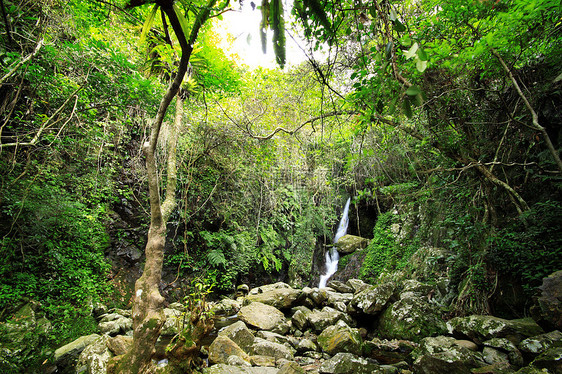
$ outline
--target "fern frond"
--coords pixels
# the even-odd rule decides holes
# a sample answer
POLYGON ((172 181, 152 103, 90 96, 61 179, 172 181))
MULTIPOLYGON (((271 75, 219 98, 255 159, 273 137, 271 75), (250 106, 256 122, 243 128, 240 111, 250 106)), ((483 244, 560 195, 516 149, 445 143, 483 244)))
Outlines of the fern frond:
POLYGON ((154 22, 155 17, 159 6, 155 4, 148 16, 144 24, 142 29, 141 34, 139 41, 139 45, 143 45, 146 39, 149 30, 154 22))

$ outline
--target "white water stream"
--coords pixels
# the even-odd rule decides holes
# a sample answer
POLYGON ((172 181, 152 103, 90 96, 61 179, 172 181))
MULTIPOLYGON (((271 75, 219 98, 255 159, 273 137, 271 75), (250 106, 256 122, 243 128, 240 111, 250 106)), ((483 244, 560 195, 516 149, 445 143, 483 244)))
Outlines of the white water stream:
MULTIPOLYGON (((326 287, 327 280, 337 271, 338 267, 339 258, 339 254, 335 246, 330 248, 326 253, 326 262, 325 260, 326 268, 326 274, 321 275, 318 288, 326 287)), ((335 236, 333 240, 334 244, 342 237, 346 235, 349 221, 348 216, 350 202, 351 198, 348 198, 335 236)))

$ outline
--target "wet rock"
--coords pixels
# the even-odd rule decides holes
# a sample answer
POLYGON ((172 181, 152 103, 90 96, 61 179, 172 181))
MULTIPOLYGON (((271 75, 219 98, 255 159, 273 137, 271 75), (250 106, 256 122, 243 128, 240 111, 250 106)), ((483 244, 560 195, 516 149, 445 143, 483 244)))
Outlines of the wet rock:
POLYGON ((226 336, 234 342, 247 353, 251 353, 251 347, 255 339, 253 333, 247 328, 246 324, 242 321, 237 321, 237 322, 219 331, 218 336, 226 336))
POLYGON ((534 318, 549 329, 554 329, 562 331, 562 269, 556 272, 543 279, 543 283, 539 288, 541 291, 541 295, 537 298, 536 305, 532 308, 531 312, 534 318))
MULTIPOLYGON (((493 338, 483 343, 485 347, 490 347, 498 350, 506 355, 510 363, 520 367, 524 365, 524 362, 522 354, 512 342, 505 338, 493 338)), ((490 363, 497 362, 501 360, 491 361, 490 363)), ((483 351, 484 357, 485 355, 483 351)), ((489 362, 488 360, 485 361, 489 362)))
POLYGON ((114 336, 118 334, 124 334, 132 330, 133 323, 131 318, 125 316, 119 313, 114 312, 114 313, 107 314, 102 317, 98 325, 99 329, 102 334, 107 334, 111 336, 114 336))
MULTIPOLYGON (((92 334, 87 336, 83 336, 57 349, 54 354, 54 361, 55 365, 59 368, 69 368, 74 366, 81 352, 89 345, 101 337, 97 334, 92 334)), ((62 369, 61 372, 65 372, 62 369)))
POLYGON ((111 352, 116 356, 124 354, 129 351, 131 347, 133 342, 133 338, 128 336, 118 335, 109 339, 106 343, 111 352))
POLYGON ((257 355, 253 355, 251 356, 250 357, 250 361, 253 366, 268 367, 275 367, 276 365, 276 361, 275 357, 271 356, 257 355))
POLYGON ((249 355, 245 352, 234 342, 226 336, 217 336, 209 348, 209 359, 210 363, 214 364, 219 363, 227 363, 229 357, 233 355, 237 356, 246 361, 250 361, 249 355))
POLYGON ((318 337, 318 344, 324 351, 331 355, 342 352, 351 353, 357 355, 361 355, 361 349, 362 339, 357 329, 349 327, 345 322, 340 321, 335 325, 327 327, 318 337))
POLYGON ((382 311, 391 299, 396 289, 395 283, 390 282, 377 286, 371 286, 356 294, 350 302, 351 307, 355 310, 367 314, 377 314, 382 311))
POLYGON ((532 362, 532 366, 543 369, 547 369, 550 373, 557 374, 562 374, 562 347, 552 347, 543 352, 532 362))
POLYGON ((442 319, 439 309, 429 303, 425 298, 413 296, 401 299, 393 304, 383 312, 380 318, 378 328, 381 336, 388 339, 402 339, 418 341, 424 337, 441 335, 446 332, 446 326, 442 319))
POLYGON ((109 361, 113 355, 108 346, 108 342, 111 338, 107 335, 104 335, 94 341, 90 344, 80 353, 76 366, 76 374, 105 374, 107 371, 107 366, 109 361))
POLYGON ((351 353, 338 353, 321 365, 319 372, 325 374, 371 374, 380 368, 379 366, 375 361, 360 357, 351 353))
POLYGON ((296 311, 291 318, 292 325, 299 330, 304 331, 308 325, 308 316, 311 312, 309 309, 307 313, 301 309, 296 311))
POLYGON ((345 235, 339 239, 335 246, 340 253, 345 254, 349 254, 359 250, 361 250, 367 247, 369 243, 368 239, 357 236, 351 235, 345 235))
POLYGON ((465 336, 480 344, 484 341, 496 337, 503 338, 507 338, 517 345, 523 339, 537 335, 544 332, 540 326, 536 322, 529 318, 511 320, 507 320, 491 316, 473 315, 466 317, 456 317, 447 322, 447 327, 448 331, 456 336, 465 336))
POLYGON ((279 324, 285 322, 285 318, 282 312, 272 306, 258 302, 253 302, 241 308, 238 314, 239 318, 247 324, 261 330, 272 330, 279 324))

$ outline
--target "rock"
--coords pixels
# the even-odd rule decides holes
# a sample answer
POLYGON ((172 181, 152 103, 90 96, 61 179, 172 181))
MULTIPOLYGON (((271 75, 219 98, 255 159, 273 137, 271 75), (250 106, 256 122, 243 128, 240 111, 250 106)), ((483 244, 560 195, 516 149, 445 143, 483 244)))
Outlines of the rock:
POLYGON ((295 362, 285 362, 280 368, 278 374, 303 374, 305 373, 304 369, 300 367, 300 365, 295 362))
POLYGON ((245 298, 251 302, 259 302, 279 308, 289 308, 293 306, 296 302, 304 298, 304 293, 300 290, 295 289, 288 287, 290 288, 279 288, 271 289, 258 293, 254 294, 250 294, 245 298))
POLYGON ((361 280, 357 279, 350 279, 345 283, 348 285, 354 290, 354 293, 358 293, 364 290, 369 287, 369 285, 361 280))
POLYGON ((533 366, 543 369, 547 369, 550 373, 557 374, 562 374, 562 347, 551 347, 544 352, 539 355, 532 363, 533 366))
POLYGON ((252 347, 252 351, 257 355, 269 356, 274 357, 277 359, 283 358, 289 360, 294 360, 293 354, 291 350, 286 346, 282 344, 269 341, 260 338, 256 338, 252 347))
POLYGON ((340 293, 353 293, 355 292, 353 288, 349 285, 340 281, 332 280, 327 283, 327 286, 331 288, 340 293))
POLYGON ((391 282, 376 286, 371 286, 356 294, 351 301, 350 304, 355 310, 360 311, 366 314, 377 314, 383 310, 393 295, 396 288, 395 284, 391 282))
POLYGON ((251 353, 251 347, 255 339, 255 338, 251 331, 247 328, 246 324, 242 321, 237 321, 237 322, 219 331, 218 336, 226 336, 234 342, 243 350, 247 353, 251 353))
POLYGON ((469 374, 475 368, 486 366, 481 354, 477 352, 473 352, 466 348, 457 345, 455 339, 451 337, 438 336, 436 337, 428 337, 421 340, 420 346, 413 351, 411 356, 415 360, 414 365, 415 373, 423 374, 450 373, 469 374))
POLYGON ((311 291, 308 295, 309 298, 313 301, 315 305, 320 307, 324 305, 324 304, 328 299, 329 295, 328 292, 326 288, 318 289, 316 288, 311 291))
POLYGON ((434 289, 434 287, 424 283, 422 283, 416 280, 405 280, 401 283, 403 287, 401 293, 408 292, 412 292, 417 295, 420 296, 426 296, 431 293, 434 289))
POLYGON ((515 373, 518 374, 548 374, 548 371, 546 371, 542 369, 536 368, 532 366, 529 366, 522 368, 515 373))
POLYGON ((118 335, 109 339, 106 344, 110 351, 116 356, 124 354, 130 349, 133 342, 133 338, 128 336, 118 335))
POLYGON ((357 355, 361 355, 361 348, 362 340, 358 330, 350 327, 342 321, 339 321, 336 325, 328 326, 318 337, 318 344, 324 351, 331 355, 342 352, 351 353, 357 355))
POLYGON ((491 364, 502 362, 509 362, 509 360, 507 354, 496 349, 491 347, 486 346, 483 348, 482 355, 486 363, 491 364))
POLYGON ((291 289, 290 285, 286 283, 282 282, 276 282, 278 283, 264 285, 254 288, 249 291, 249 295, 253 295, 266 292, 277 289, 287 288, 291 289))
POLYGON ((54 354, 54 362, 57 367, 64 368, 69 368, 74 366, 81 352, 89 345, 101 337, 97 334, 92 334, 87 336, 83 336, 57 349, 54 354))
POLYGON ((275 367, 276 361, 275 357, 271 356, 256 355, 252 355, 251 357, 250 355, 250 360, 251 364, 255 366, 266 367, 275 367))
POLYGON ((343 353, 338 353, 328 360, 325 361, 321 366, 319 370, 320 373, 331 374, 371 374, 379 369, 379 365, 372 360, 360 357, 350 353, 343 353))
POLYGON ((236 298, 241 297, 248 295, 250 289, 248 285, 244 284, 243 284, 236 286, 236 292, 235 296, 236 298))
POLYGON ((369 243, 368 239, 352 235, 345 235, 339 239, 335 245, 338 251, 343 254, 349 254, 367 247, 369 243))
POLYGON ((179 332, 182 327, 180 325, 182 321, 182 312, 174 309, 168 308, 164 308, 164 313, 166 317, 166 320, 161 330, 160 335, 165 336, 173 336, 179 333, 179 332))
POLYGON ((250 362, 249 355, 245 352, 234 342, 226 336, 217 336, 209 348, 209 361, 214 364, 219 363, 227 363, 229 357, 233 355, 238 356, 244 360, 250 362))
POLYGON ((124 334, 132 329, 132 319, 123 315, 119 313, 113 313, 107 314, 102 317, 98 326, 102 334, 107 334, 113 336, 119 334, 124 334))
POLYGON ((309 323, 312 327, 315 332, 319 333, 329 326, 334 325, 338 321, 345 317, 343 313, 332 308, 327 306, 320 310, 315 310, 308 314, 307 318, 309 323))
POLYGON ((507 338, 517 345, 522 339, 540 334, 544 332, 540 326, 536 322, 529 318, 511 320, 507 320, 491 316, 473 315, 466 317, 456 317, 447 322, 447 328, 450 333, 456 336, 467 337, 479 344, 486 340, 496 337, 507 338))
POLYGON ((113 355, 108 347, 108 342, 111 338, 107 335, 104 335, 89 344, 80 354, 76 366, 76 374, 105 374, 107 371, 107 366, 109 361, 113 355))
POLYGON ((562 346, 562 333, 557 330, 551 332, 543 334, 538 335, 524 340, 520 343, 519 348, 521 351, 528 354, 532 357, 536 357, 539 353, 547 350, 552 347, 562 346))
POLYGON ((383 312, 380 318, 378 327, 380 336, 389 339, 403 339, 417 341, 425 337, 441 335, 446 332, 446 326, 442 319, 439 309, 429 303, 425 298, 413 296, 401 299, 393 304, 383 312))
POLYGON ((303 338, 298 344, 296 348, 297 352, 301 354, 308 351, 316 351, 317 349, 316 344, 311 340, 307 338, 303 338))
POLYGON ((285 322, 285 318, 282 312, 272 306, 258 302, 253 302, 241 308, 238 314, 239 318, 247 324, 261 330, 271 330, 281 323, 285 322))
POLYGON ((291 318, 292 325, 299 330, 304 331, 308 325, 308 316, 311 312, 309 309, 307 313, 302 310, 297 310, 293 315, 291 318))
POLYGON ((365 341, 363 345, 363 355, 374 359, 383 364, 393 364, 404 361, 409 359, 410 353, 418 346, 414 343, 409 341, 399 340, 384 340, 376 338, 371 341, 365 341))
POLYGON ((204 374, 278 374, 279 370, 277 368, 259 367, 240 367, 224 364, 217 364, 219 365, 214 365, 208 368, 204 369, 204 374))
POLYGON ((246 361, 240 357, 235 355, 232 355, 228 357, 227 362, 228 365, 238 366, 245 367, 243 366, 251 367, 252 365, 250 362, 246 361))
POLYGON ((478 351, 478 345, 475 343, 469 340, 456 340, 455 343, 456 344, 461 347, 463 347, 475 352, 478 351))
MULTIPOLYGON (((524 365, 524 362, 522 354, 512 342, 505 338, 493 338, 483 343, 485 347, 489 347, 497 349, 506 354, 509 362, 512 364, 520 367, 524 365)), ((493 361, 489 363, 495 362, 499 362, 497 361, 493 361)))
POLYGON ((472 369, 471 372, 473 374, 511 374, 516 373, 508 362, 496 362, 496 363, 478 368, 472 369))
POLYGON ((562 270, 555 272, 543 279, 543 283, 539 288, 541 291, 541 295, 537 298, 535 306, 531 310, 533 317, 548 328, 562 331, 562 270))
POLYGON ((226 298, 227 299, 223 299, 217 303, 212 305, 211 308, 215 315, 230 316, 235 314, 239 311, 241 306, 238 301, 226 298))

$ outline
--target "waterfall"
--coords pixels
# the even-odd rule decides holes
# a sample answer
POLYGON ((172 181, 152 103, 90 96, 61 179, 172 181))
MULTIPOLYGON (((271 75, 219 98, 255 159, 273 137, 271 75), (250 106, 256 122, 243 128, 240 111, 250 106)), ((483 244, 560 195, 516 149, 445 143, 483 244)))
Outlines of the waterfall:
MULTIPOLYGON (((326 253, 326 257, 325 261, 326 267, 326 274, 321 275, 319 285, 318 287, 321 288, 326 287, 327 280, 337 271, 339 258, 339 254, 335 246, 333 246, 326 253)), ((350 202, 351 198, 348 198, 335 236, 333 240, 334 244, 342 237, 346 235, 349 221, 348 216, 350 202)))

